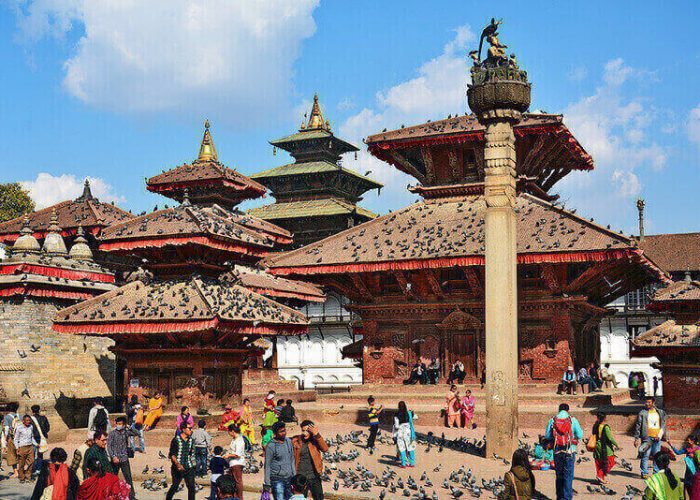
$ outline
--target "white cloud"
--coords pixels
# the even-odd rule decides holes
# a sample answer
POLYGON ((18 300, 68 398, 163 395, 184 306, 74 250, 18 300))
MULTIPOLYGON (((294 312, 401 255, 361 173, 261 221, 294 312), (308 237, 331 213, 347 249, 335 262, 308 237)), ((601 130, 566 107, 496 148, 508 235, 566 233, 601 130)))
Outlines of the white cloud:
MULTIPOLYGON (((346 120, 339 128, 339 135, 357 144, 364 138, 385 128, 394 129, 402 124, 411 125, 457 113, 461 114, 467 112, 466 91, 470 73, 466 55, 467 45, 477 39, 467 24, 456 29, 454 38, 445 45, 441 54, 419 66, 416 77, 395 85, 387 90, 378 92, 374 106, 363 109, 346 120)), ((384 184, 381 197, 367 196, 368 204, 376 210, 385 212, 387 208, 398 208, 413 201, 417 198, 406 190, 407 184, 416 184, 416 180, 363 151, 358 156, 358 162, 347 165, 363 173, 368 170, 372 171, 371 177, 384 184)))
POLYGON ((586 67, 579 65, 580 66, 575 66, 571 68, 567 74, 567 78, 572 81, 579 82, 584 80, 588 75, 588 71, 586 67))
POLYGON ((46 36, 61 37, 77 26, 82 27, 82 34, 73 53, 64 63, 65 74, 63 85, 69 93, 90 106, 121 112, 156 112, 169 111, 213 115, 241 125, 248 125, 289 110, 288 100, 292 84, 293 65, 299 54, 302 41, 316 32, 312 13, 320 0, 207 0, 152 0, 145 2, 134 0, 16 0, 20 38, 31 42, 46 36))
MULTIPOLYGON (((24 188, 28 190, 38 209, 44 208, 62 201, 76 198, 82 194, 84 183, 84 178, 78 178, 71 174, 64 174, 57 176, 47 173, 39 173, 34 180, 22 181, 20 183, 24 188)), ((92 194, 102 202, 124 202, 125 198, 114 193, 113 187, 101 178, 88 177, 90 184, 92 194)))
POLYGON ((601 83, 592 95, 587 96, 569 105, 564 111, 564 120, 578 140, 594 158, 596 166, 594 172, 576 173, 567 176, 558 186, 563 198, 569 199, 584 212, 620 226, 627 224, 633 219, 630 215, 634 209, 634 200, 642 191, 643 187, 638 174, 638 169, 647 168, 658 171, 666 165, 668 152, 654 140, 653 130, 659 114, 648 100, 634 95, 634 88, 629 84, 634 80, 654 78, 654 73, 626 66, 622 59, 614 59, 605 64, 601 83))
POLYGON ((700 145, 700 104, 692 109, 689 114, 687 122, 687 133, 690 140, 696 144, 700 145))

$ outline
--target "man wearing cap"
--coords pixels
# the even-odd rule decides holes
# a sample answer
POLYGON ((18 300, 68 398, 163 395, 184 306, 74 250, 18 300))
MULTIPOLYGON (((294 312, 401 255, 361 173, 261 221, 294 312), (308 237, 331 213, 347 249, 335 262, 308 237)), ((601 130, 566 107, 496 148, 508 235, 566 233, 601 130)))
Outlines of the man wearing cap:
POLYGON ((239 418, 239 414, 233 410, 231 404, 226 404, 224 408, 224 413, 221 418, 221 421, 218 429, 222 431, 227 430, 228 426, 236 422, 239 418))
POLYGON ((564 374, 562 378, 562 392, 566 393, 571 391, 575 396, 577 393, 577 385, 576 374, 573 366, 568 366, 567 370, 564 374))

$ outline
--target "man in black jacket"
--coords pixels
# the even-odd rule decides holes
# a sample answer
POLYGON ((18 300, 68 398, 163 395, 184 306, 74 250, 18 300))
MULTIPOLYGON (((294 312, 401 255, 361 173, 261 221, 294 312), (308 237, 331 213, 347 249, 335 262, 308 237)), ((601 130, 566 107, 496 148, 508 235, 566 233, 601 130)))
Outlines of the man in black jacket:
POLYGON ((194 448, 191 437, 193 431, 192 426, 185 421, 180 426, 180 435, 176 436, 172 439, 168 456, 171 461, 172 484, 166 495, 166 500, 172 500, 182 480, 184 481, 188 491, 188 500, 195 500, 196 489, 195 488, 195 457, 194 448))
MULTIPOLYGON (((41 410, 39 405, 31 406, 33 426, 33 432, 35 443, 41 443, 42 434, 48 444, 48 436, 50 429, 50 424, 47 418, 43 415, 40 414, 41 410)), ((35 450, 35 459, 34 463, 33 474, 38 474, 41 469, 43 462, 43 452, 40 452, 38 446, 35 450)))

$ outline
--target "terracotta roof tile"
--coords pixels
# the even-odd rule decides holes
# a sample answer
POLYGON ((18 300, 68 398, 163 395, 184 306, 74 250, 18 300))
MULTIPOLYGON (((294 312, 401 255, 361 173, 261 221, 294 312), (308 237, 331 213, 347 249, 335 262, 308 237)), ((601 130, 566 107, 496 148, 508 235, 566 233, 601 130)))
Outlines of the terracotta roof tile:
POLYGON ((690 301, 700 301, 700 282, 696 281, 678 281, 657 291, 652 300, 655 302, 690 301))
POLYGON ((271 297, 290 298, 295 298, 301 300, 317 302, 324 302, 325 296, 320 288, 312 284, 299 281, 282 278, 274 276, 264 271, 251 269, 241 266, 235 266, 234 270, 223 275, 221 279, 240 283, 241 285, 262 295, 271 297))
POLYGON ((246 324, 253 329, 264 326, 277 328, 305 326, 309 322, 302 313, 248 290, 242 286, 211 278, 193 277, 188 279, 161 281, 145 284, 140 281, 130 283, 118 289, 59 311, 54 320, 57 325, 63 325, 82 326, 82 331, 87 334, 101 334, 103 329, 99 325, 120 324, 118 330, 109 332, 116 335, 132 332, 132 328, 139 332, 149 333, 138 325, 164 323, 173 324, 169 332, 190 331, 188 324, 212 320, 222 323, 246 324))
POLYGON ((634 345, 640 348, 689 347, 700 347, 700 326, 696 324, 694 325, 686 325, 678 324, 673 320, 669 320, 647 331, 638 337, 633 341, 634 345))
MULTIPOLYGON (((483 196, 476 196, 419 202, 302 248, 266 259, 270 267, 330 266, 358 263, 396 262, 406 260, 484 256, 484 220, 485 204, 483 196)), ((626 249, 632 248, 633 242, 630 238, 601 227, 531 195, 523 194, 518 196, 516 209, 518 238, 517 246, 519 254, 556 253, 626 249)))
POLYGON ((700 271, 700 233, 684 233, 682 234, 667 234, 651 235, 645 236, 643 241, 638 245, 644 250, 645 254, 649 257, 662 269, 667 272, 700 271))

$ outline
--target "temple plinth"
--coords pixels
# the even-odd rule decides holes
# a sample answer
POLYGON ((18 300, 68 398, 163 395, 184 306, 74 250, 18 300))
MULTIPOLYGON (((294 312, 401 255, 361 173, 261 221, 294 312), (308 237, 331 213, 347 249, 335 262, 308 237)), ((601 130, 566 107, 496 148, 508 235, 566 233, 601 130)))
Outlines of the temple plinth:
POLYGON ((493 23, 484 30, 482 40, 486 37, 490 45, 487 59, 481 63, 476 57, 472 71, 472 83, 468 89, 469 105, 479 122, 485 125, 484 166, 485 234, 485 363, 487 396, 486 457, 496 454, 508 458, 518 445, 518 315, 517 280, 516 181, 516 157, 514 127, 530 105, 530 86, 525 72, 518 69, 514 57, 506 58, 497 37, 497 23, 493 23))

